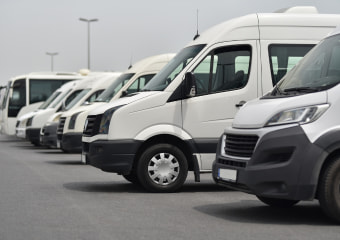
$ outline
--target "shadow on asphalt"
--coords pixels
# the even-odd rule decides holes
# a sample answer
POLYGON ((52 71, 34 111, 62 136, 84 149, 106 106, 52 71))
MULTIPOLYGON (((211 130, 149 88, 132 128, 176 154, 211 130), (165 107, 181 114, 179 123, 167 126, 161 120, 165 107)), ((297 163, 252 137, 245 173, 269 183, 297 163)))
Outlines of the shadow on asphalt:
POLYGON ((81 155, 79 154, 81 153, 71 153, 63 152, 62 150, 56 149, 48 149, 44 148, 46 149, 39 149, 37 150, 42 150, 44 151, 39 151, 36 153, 43 154, 51 154, 66 155, 71 155, 69 156, 75 155, 79 155, 79 159, 81 155))
POLYGON ((145 193, 143 189, 142 188, 138 186, 128 182, 124 183, 118 182, 119 183, 111 182, 83 182, 81 183, 77 182, 75 183, 67 183, 63 184, 64 187, 69 190, 84 192, 99 193, 127 193, 125 192, 134 193, 145 193))
MULTIPOLYGON (((108 193, 123 193, 127 192, 136 193, 144 193, 142 194, 148 193, 141 186, 130 183, 126 181, 127 182, 86 182, 78 183, 80 182, 72 183, 66 183, 62 185, 67 189, 75 191, 87 192, 108 193)), ((214 192, 229 191, 233 191, 228 189, 209 182, 210 183, 199 182, 201 183, 185 183, 178 193, 183 193, 206 192, 214 192)), ((156 193, 149 193, 152 194, 158 194, 156 193)), ((175 193, 169 193, 172 194, 177 194, 175 193)), ((163 194, 165 193, 160 193, 163 194)))
POLYGON ((81 166, 83 165, 80 160, 80 157, 78 161, 70 160, 71 161, 64 160, 48 161, 44 161, 49 164, 60 165, 81 165, 81 166))
POLYGON ((255 200, 246 200, 235 203, 231 203, 211 205, 196 206, 194 209, 205 214, 226 220, 235 222, 261 224, 275 224, 294 225, 299 224, 320 226, 338 226, 338 224, 326 216, 322 211, 318 203, 316 202, 301 202, 293 207, 289 208, 275 208, 264 205, 259 201, 255 200))

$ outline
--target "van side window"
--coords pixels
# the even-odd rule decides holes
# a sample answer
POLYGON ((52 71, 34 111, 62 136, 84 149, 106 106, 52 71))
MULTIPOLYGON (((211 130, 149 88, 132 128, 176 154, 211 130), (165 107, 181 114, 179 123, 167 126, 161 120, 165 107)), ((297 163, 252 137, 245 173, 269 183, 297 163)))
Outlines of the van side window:
POLYGON ((290 70, 297 64, 314 45, 299 45, 293 44, 295 45, 283 44, 273 44, 269 46, 269 53, 271 69, 272 78, 273 86, 290 70))
POLYGON ((81 90, 75 90, 74 92, 69 95, 65 101, 65 106, 66 106, 75 98, 83 91, 81 90))
POLYGON ((102 89, 100 90, 99 90, 90 95, 84 102, 90 103, 94 102, 97 98, 104 90, 102 89))
POLYGON ((243 88, 247 84, 250 67, 251 53, 251 47, 248 45, 240 45, 238 46, 224 47, 215 49, 197 66, 193 72, 196 80, 197 90, 197 95, 202 95, 225 91, 229 91, 243 88))
POLYGON ((138 92, 152 79, 155 74, 147 74, 149 75, 145 75, 141 76, 134 81, 129 87, 127 90, 127 92, 128 94, 136 92, 138 92))

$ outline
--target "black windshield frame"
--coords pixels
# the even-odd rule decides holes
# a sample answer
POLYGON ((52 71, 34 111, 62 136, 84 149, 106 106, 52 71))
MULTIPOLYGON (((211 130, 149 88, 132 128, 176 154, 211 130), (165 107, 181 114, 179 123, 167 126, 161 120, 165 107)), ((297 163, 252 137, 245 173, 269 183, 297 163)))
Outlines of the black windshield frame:
POLYGON ((181 73, 184 68, 199 54, 206 45, 204 44, 198 44, 200 45, 195 45, 187 47, 183 49, 166 65, 149 81, 141 91, 162 91, 175 79, 177 75, 181 73))

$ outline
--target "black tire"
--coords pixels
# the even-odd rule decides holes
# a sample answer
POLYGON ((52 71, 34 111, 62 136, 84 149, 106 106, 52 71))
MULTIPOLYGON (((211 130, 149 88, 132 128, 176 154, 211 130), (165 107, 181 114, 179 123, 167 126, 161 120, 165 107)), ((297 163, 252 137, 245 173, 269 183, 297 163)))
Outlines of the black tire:
POLYGON ((180 149, 175 146, 168 144, 158 144, 150 147, 144 151, 139 160, 137 166, 137 174, 140 184, 147 190, 151 192, 174 192, 180 189, 185 181, 187 177, 188 171, 188 165, 187 160, 184 154, 180 149))
POLYGON ((267 197, 257 196, 258 199, 264 203, 272 207, 281 208, 288 208, 293 206, 299 202, 298 200, 290 200, 286 199, 272 198, 267 197))
POLYGON ((330 161, 325 167, 322 172, 320 177, 318 189, 318 197, 320 205, 325 214, 336 221, 340 222, 340 164, 340 157, 338 156, 330 161))

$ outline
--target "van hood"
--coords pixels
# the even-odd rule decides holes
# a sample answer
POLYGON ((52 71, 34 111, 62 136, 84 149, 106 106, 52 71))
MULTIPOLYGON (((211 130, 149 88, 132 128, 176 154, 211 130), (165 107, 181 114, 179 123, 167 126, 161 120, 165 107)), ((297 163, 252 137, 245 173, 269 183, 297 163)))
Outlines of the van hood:
POLYGON ((27 113, 23 115, 18 118, 18 121, 23 121, 28 119, 37 114, 41 111, 41 109, 37 109, 37 110, 30 112, 27 113))
POLYGON ((94 102, 88 105, 81 105, 64 112, 62 112, 62 116, 60 117, 69 117, 76 113, 82 112, 89 111, 93 109, 97 108, 102 105, 107 104, 103 102, 94 102))
POLYGON ((125 97, 123 97, 108 103, 101 106, 91 111, 90 111, 88 115, 96 115, 104 113, 107 110, 114 107, 122 105, 126 105, 139 100, 156 94, 160 92, 154 91, 149 91, 147 92, 138 92, 125 97))
POLYGON ((279 98, 269 99, 261 98, 250 101, 243 106, 236 115, 233 122, 232 127, 241 129, 246 128, 250 129, 253 128, 261 128, 276 114, 282 111, 302 107, 323 104, 327 103, 327 91, 320 92, 307 94, 298 96, 279 98))

